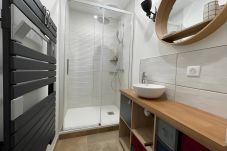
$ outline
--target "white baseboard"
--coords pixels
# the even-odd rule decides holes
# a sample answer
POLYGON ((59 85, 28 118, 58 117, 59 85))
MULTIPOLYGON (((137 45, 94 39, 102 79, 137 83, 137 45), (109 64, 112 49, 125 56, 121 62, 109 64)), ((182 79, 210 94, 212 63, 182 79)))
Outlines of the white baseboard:
POLYGON ((48 145, 46 151, 54 151, 54 149, 57 143, 58 137, 59 139, 59 135, 58 132, 55 136, 55 137, 51 145, 48 145))

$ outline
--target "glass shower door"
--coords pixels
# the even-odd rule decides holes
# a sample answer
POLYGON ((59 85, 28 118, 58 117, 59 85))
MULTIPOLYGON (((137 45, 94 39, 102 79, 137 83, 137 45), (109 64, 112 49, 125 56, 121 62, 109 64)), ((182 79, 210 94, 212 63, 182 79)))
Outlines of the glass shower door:
POLYGON ((66 78, 65 92, 66 107, 67 109, 64 121, 64 130, 68 130, 83 129, 89 128, 96 127, 100 125, 100 121, 101 89, 101 73, 102 69, 101 67, 102 41, 103 25, 100 20, 103 16, 103 10, 97 7, 88 5, 81 3, 77 2, 73 2, 71 7, 69 13, 69 46, 66 57, 67 71, 66 78))
POLYGON ((70 6, 68 23, 69 25, 68 45, 66 45, 67 49, 65 61, 67 68, 65 79, 65 103, 66 109, 63 130, 77 130, 97 127, 100 126, 110 126, 119 124, 120 88, 128 88, 129 86, 131 66, 130 68, 131 52, 132 28, 132 14, 116 9, 105 9, 99 5, 87 4, 83 2, 69 1, 70 6))
POLYGON ((102 63, 102 76, 101 99, 101 125, 104 126, 120 124, 119 123, 120 90, 122 88, 129 88, 129 83, 130 71, 131 69, 130 64, 132 32, 132 15, 123 13, 117 11, 104 9, 103 26, 103 34, 102 63))

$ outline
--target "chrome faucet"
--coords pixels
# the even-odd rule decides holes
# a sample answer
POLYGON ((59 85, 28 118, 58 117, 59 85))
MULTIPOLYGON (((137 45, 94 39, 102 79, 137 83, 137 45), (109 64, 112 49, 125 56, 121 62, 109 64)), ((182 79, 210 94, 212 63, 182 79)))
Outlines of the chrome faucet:
POLYGON ((147 77, 146 72, 143 72, 142 75, 142 83, 145 84, 147 80, 147 77))

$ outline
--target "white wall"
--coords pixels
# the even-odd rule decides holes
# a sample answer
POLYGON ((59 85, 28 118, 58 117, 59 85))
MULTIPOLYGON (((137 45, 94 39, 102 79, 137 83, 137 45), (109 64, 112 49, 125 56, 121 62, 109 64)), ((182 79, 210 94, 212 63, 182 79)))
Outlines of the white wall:
POLYGON ((133 75, 132 82, 133 83, 138 83, 139 81, 139 69, 140 59, 149 57, 153 55, 153 53, 151 50, 152 46, 153 47, 152 43, 154 43, 156 38, 154 30, 154 24, 151 20, 147 18, 145 13, 143 11, 140 4, 141 4, 143 0, 135 0, 135 13, 134 32, 134 37, 133 56, 133 70, 132 77, 133 75))
POLYGON ((154 30, 154 23, 146 17, 140 6, 141 0, 136 0, 135 11, 136 20, 135 21, 134 50, 133 83, 139 83, 139 77, 143 72, 147 72, 149 83, 155 83, 162 84, 167 86, 167 90, 166 94, 168 98, 200 109, 222 117, 227 118, 227 112, 225 107, 227 106, 227 91, 226 93, 227 85, 224 83, 227 83, 225 66, 227 62, 226 45, 227 47, 227 33, 226 35, 227 27, 227 22, 215 32, 204 39, 191 45, 183 46, 177 46, 167 45, 159 41, 154 30), (197 65, 201 66, 201 73, 200 77, 192 78, 186 76, 186 72, 187 66, 191 66, 193 65, 197 65))
MULTIPOLYGON (((138 75, 139 69, 140 59, 165 55, 178 53, 186 51, 196 50, 201 49, 223 45, 227 44, 226 43, 224 39, 226 34, 222 31, 224 31, 227 25, 224 25, 214 33, 208 37, 194 44, 185 46, 175 46, 167 45, 158 40, 157 36, 156 35, 154 26, 155 26, 153 22, 147 18, 140 5, 143 0, 135 0, 135 19, 134 40, 134 50, 133 77, 133 83, 135 83, 139 82, 139 73, 138 75), (217 37, 218 35, 219 39, 217 40, 216 36, 217 37)), ((158 6, 160 2, 161 1, 158 0, 154 1, 157 5, 158 6)))

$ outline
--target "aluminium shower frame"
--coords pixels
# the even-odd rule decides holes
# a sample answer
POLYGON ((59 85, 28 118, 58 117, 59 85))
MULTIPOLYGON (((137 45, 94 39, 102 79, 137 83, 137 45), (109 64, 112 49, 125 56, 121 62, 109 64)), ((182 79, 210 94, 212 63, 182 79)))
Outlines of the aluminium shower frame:
MULTIPOLYGON (((132 76, 133 68, 132 70, 133 55, 133 51, 134 33, 134 13, 124 10, 117 8, 113 8, 115 7, 108 6, 85 0, 70 0, 67 2, 76 2, 81 3, 87 5, 93 6, 98 8, 102 8, 108 10, 115 11, 113 12, 118 12, 124 14, 131 15, 131 23, 130 23, 132 27, 131 30, 131 34, 129 56, 129 66, 128 83, 128 87, 131 88, 132 86, 132 76)), ((66 55, 64 55, 64 70, 63 68, 64 73, 63 77, 64 81, 64 94, 67 92, 65 90, 66 76, 68 71, 67 67, 68 68, 65 62, 67 59, 66 55)), ((64 110, 66 109, 66 103, 64 100, 63 104, 64 106, 64 110)), ((62 112, 63 116, 61 117, 64 118, 64 115, 65 111, 62 112)), ((68 131, 64 131, 60 133, 68 133, 68 131)), ((63 98, 65 98, 65 97, 63 94, 63 98)), ((65 22, 66 24, 66 19, 65 22)), ((66 31, 65 33, 67 33, 66 31)), ((67 36, 66 34, 65 36, 67 36)), ((65 43, 64 44, 65 46, 65 43)), ((62 120, 63 122, 63 119, 62 120)))

